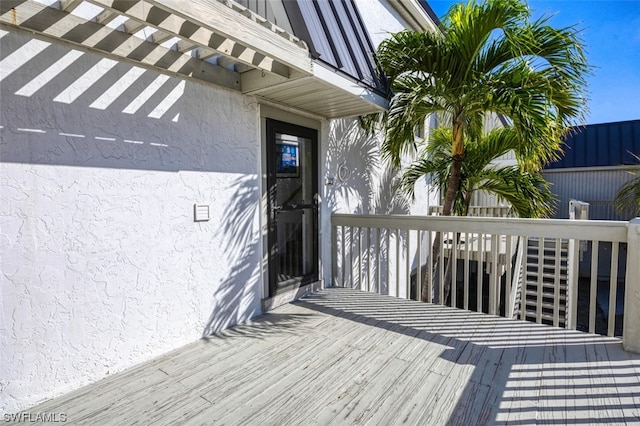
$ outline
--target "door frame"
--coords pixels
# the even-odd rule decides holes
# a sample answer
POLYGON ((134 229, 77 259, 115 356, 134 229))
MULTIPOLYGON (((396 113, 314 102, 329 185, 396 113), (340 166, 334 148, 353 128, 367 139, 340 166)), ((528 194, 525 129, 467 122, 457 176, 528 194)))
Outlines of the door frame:
POLYGON ((318 161, 320 149, 320 125, 314 120, 296 120, 296 116, 289 118, 289 114, 277 114, 277 118, 272 118, 271 114, 262 117, 263 162, 263 220, 263 266, 263 278, 266 282, 264 286, 264 297, 269 298, 290 290, 290 287, 278 292, 276 259, 277 253, 277 239, 275 223, 275 213, 272 208, 270 189, 276 182, 275 167, 275 141, 270 139, 277 133, 291 134, 311 140, 312 152, 312 166, 314 170, 312 174, 312 188, 314 192, 313 221, 313 229, 312 260, 313 270, 310 277, 298 284, 295 288, 319 281, 321 273, 320 264, 320 251, 319 242, 320 236, 319 221, 320 217, 319 186, 320 165, 318 161))

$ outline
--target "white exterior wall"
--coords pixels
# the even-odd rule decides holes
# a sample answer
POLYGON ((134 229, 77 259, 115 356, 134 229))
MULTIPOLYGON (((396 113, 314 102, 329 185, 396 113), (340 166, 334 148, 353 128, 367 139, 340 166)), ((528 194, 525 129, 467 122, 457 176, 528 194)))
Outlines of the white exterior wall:
MULTIPOLYGON (((411 199, 397 191, 398 178, 402 175, 399 171, 391 169, 380 154, 381 136, 369 136, 361 129, 356 119, 332 120, 329 126, 326 154, 321 157, 325 160, 320 182, 324 184, 323 205, 321 212, 321 251, 323 262, 323 274, 327 283, 331 283, 332 272, 331 229, 331 213, 428 215, 429 207, 438 205, 438 191, 431 191, 427 179, 421 179, 415 186, 415 198, 411 199), (334 184, 326 185, 327 179, 332 180, 334 184)), ((416 257, 417 247, 414 243, 410 250, 411 262, 414 268, 419 262, 416 257)), ((358 288, 358 283, 340 282, 336 285, 354 286, 358 288)), ((422 263, 428 252, 424 240, 422 263)), ((395 266, 391 267, 392 282, 395 282, 395 266)), ((402 280, 402 289, 407 287, 402 280)), ((406 259, 402 258, 402 264, 406 264, 406 259)), ((369 268, 374 268, 373 262, 369 268)))
MULTIPOLYGON (((319 165, 321 278, 331 285, 331 216, 332 212, 427 214, 429 206, 437 204, 437 194, 428 193, 426 183, 421 183, 414 203, 394 197, 391 183, 395 174, 387 172, 379 156, 380 138, 367 138, 353 119, 327 121, 291 111, 278 113, 258 105, 257 99, 115 60, 18 30, 0 31, 0 84, 2 108, 0 115, 0 256, 2 309, 0 327, 0 412, 15 412, 141 362, 261 313, 260 302, 266 290, 264 219, 260 203, 265 201, 260 121, 262 114, 319 130, 319 165), (193 222, 194 203, 208 204, 211 212, 209 222, 193 222)), ((356 1, 375 46, 391 32, 403 30, 407 26, 387 2, 356 1)))
MULTIPOLYGON (((410 199, 396 192, 396 178, 402 174, 393 169, 382 159, 380 151, 382 135, 368 136, 360 129, 356 119, 332 120, 329 126, 326 154, 320 157, 324 159, 323 173, 320 177, 321 186, 329 179, 333 180, 333 185, 324 185, 323 206, 321 217, 321 253, 323 260, 323 274, 327 283, 332 281, 327 277, 332 277, 332 266, 330 213, 428 215, 429 207, 439 204, 439 192, 432 190, 426 178, 419 181, 415 188, 415 199, 410 199)), ((407 29, 409 26, 388 1, 355 0, 359 11, 365 25, 369 30, 370 39, 376 48, 389 34, 407 29)), ((411 254, 413 266, 420 262, 415 257, 418 247, 411 247, 411 254)), ((408 157, 403 163, 403 167, 408 166, 411 162, 408 157)), ((391 275, 395 280, 395 268, 392 266, 391 275)), ((359 284, 347 282, 342 284, 357 286, 359 284)), ((425 135, 430 130, 426 122, 425 135)), ((423 246, 423 258, 428 253, 423 246)))
POLYGON ((356 4, 360 13, 362 19, 367 29, 369 29, 369 36, 376 49, 380 43, 392 33, 398 32, 410 28, 400 15, 387 0, 371 1, 373 0, 356 0, 356 4))
POLYGON ((1 70, 0 223, 1 233, 0 412, 13 412, 146 360, 260 313, 261 288, 259 274, 260 245, 258 222, 260 145, 258 108, 253 98, 114 61, 57 42, 36 40, 30 34, 13 30, 0 33, 1 70), (194 202, 210 205, 211 221, 194 223, 194 202))

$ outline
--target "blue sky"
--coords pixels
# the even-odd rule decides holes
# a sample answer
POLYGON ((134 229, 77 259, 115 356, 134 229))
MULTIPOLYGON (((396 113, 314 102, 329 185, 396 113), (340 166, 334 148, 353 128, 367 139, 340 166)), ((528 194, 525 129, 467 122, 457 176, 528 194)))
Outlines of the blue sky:
MULTIPOLYGON (((588 124, 640 119, 640 0, 529 0, 529 5, 536 17, 541 14, 554 15, 551 22, 556 28, 577 25, 582 31, 582 37, 586 47, 589 62, 593 69, 593 75, 589 77, 589 111, 586 122, 588 124)), ((437 15, 441 18, 455 1, 449 0, 427 0, 437 15)))

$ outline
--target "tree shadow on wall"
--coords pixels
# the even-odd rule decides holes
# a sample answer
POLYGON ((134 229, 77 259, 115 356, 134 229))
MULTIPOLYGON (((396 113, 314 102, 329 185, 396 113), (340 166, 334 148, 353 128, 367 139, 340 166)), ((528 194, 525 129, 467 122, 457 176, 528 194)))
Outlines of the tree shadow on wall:
MULTIPOLYGON (((355 119, 335 120, 332 126, 329 137, 329 150, 326 161, 326 168, 329 175, 335 177, 334 184, 328 191, 326 198, 332 213, 348 213, 386 215, 397 214, 410 214, 410 201, 399 189, 400 172, 382 160, 377 137, 367 134, 355 119)), ((338 243, 346 248, 345 256, 338 259, 338 269, 343 272, 351 265, 348 274, 338 273, 338 285, 387 293, 389 285, 386 278, 388 274, 389 244, 390 237, 385 230, 378 232, 364 228, 352 229, 345 233, 337 232, 338 243)), ((405 236, 394 236, 402 246, 406 245, 405 236)))
POLYGON ((259 194, 258 179, 256 175, 240 176, 233 184, 234 192, 231 203, 224 211, 215 239, 222 244, 225 255, 224 264, 230 265, 228 274, 212 291, 212 310, 203 332, 203 337, 209 336, 253 316, 259 312, 259 301, 256 296, 260 294, 260 267, 259 240, 260 236, 258 220, 259 216, 259 194))
POLYGON ((382 159, 379 147, 379 141, 376 135, 370 135, 361 128, 358 121, 354 119, 343 119, 332 122, 329 137, 329 147, 326 159, 326 165, 327 173, 335 178, 333 188, 327 192, 327 199, 332 212, 343 212, 348 209, 355 213, 366 214, 409 214, 410 201, 399 190, 399 170, 392 167, 382 159))

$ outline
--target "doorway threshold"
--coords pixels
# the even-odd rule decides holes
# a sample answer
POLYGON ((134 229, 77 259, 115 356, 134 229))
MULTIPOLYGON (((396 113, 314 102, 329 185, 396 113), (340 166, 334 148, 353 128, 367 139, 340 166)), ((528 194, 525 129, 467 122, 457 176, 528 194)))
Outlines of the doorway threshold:
POLYGON ((299 287, 288 289, 268 298, 262 299, 262 313, 267 312, 287 303, 289 303, 305 296, 313 292, 321 290, 323 288, 321 279, 319 280, 299 287))

